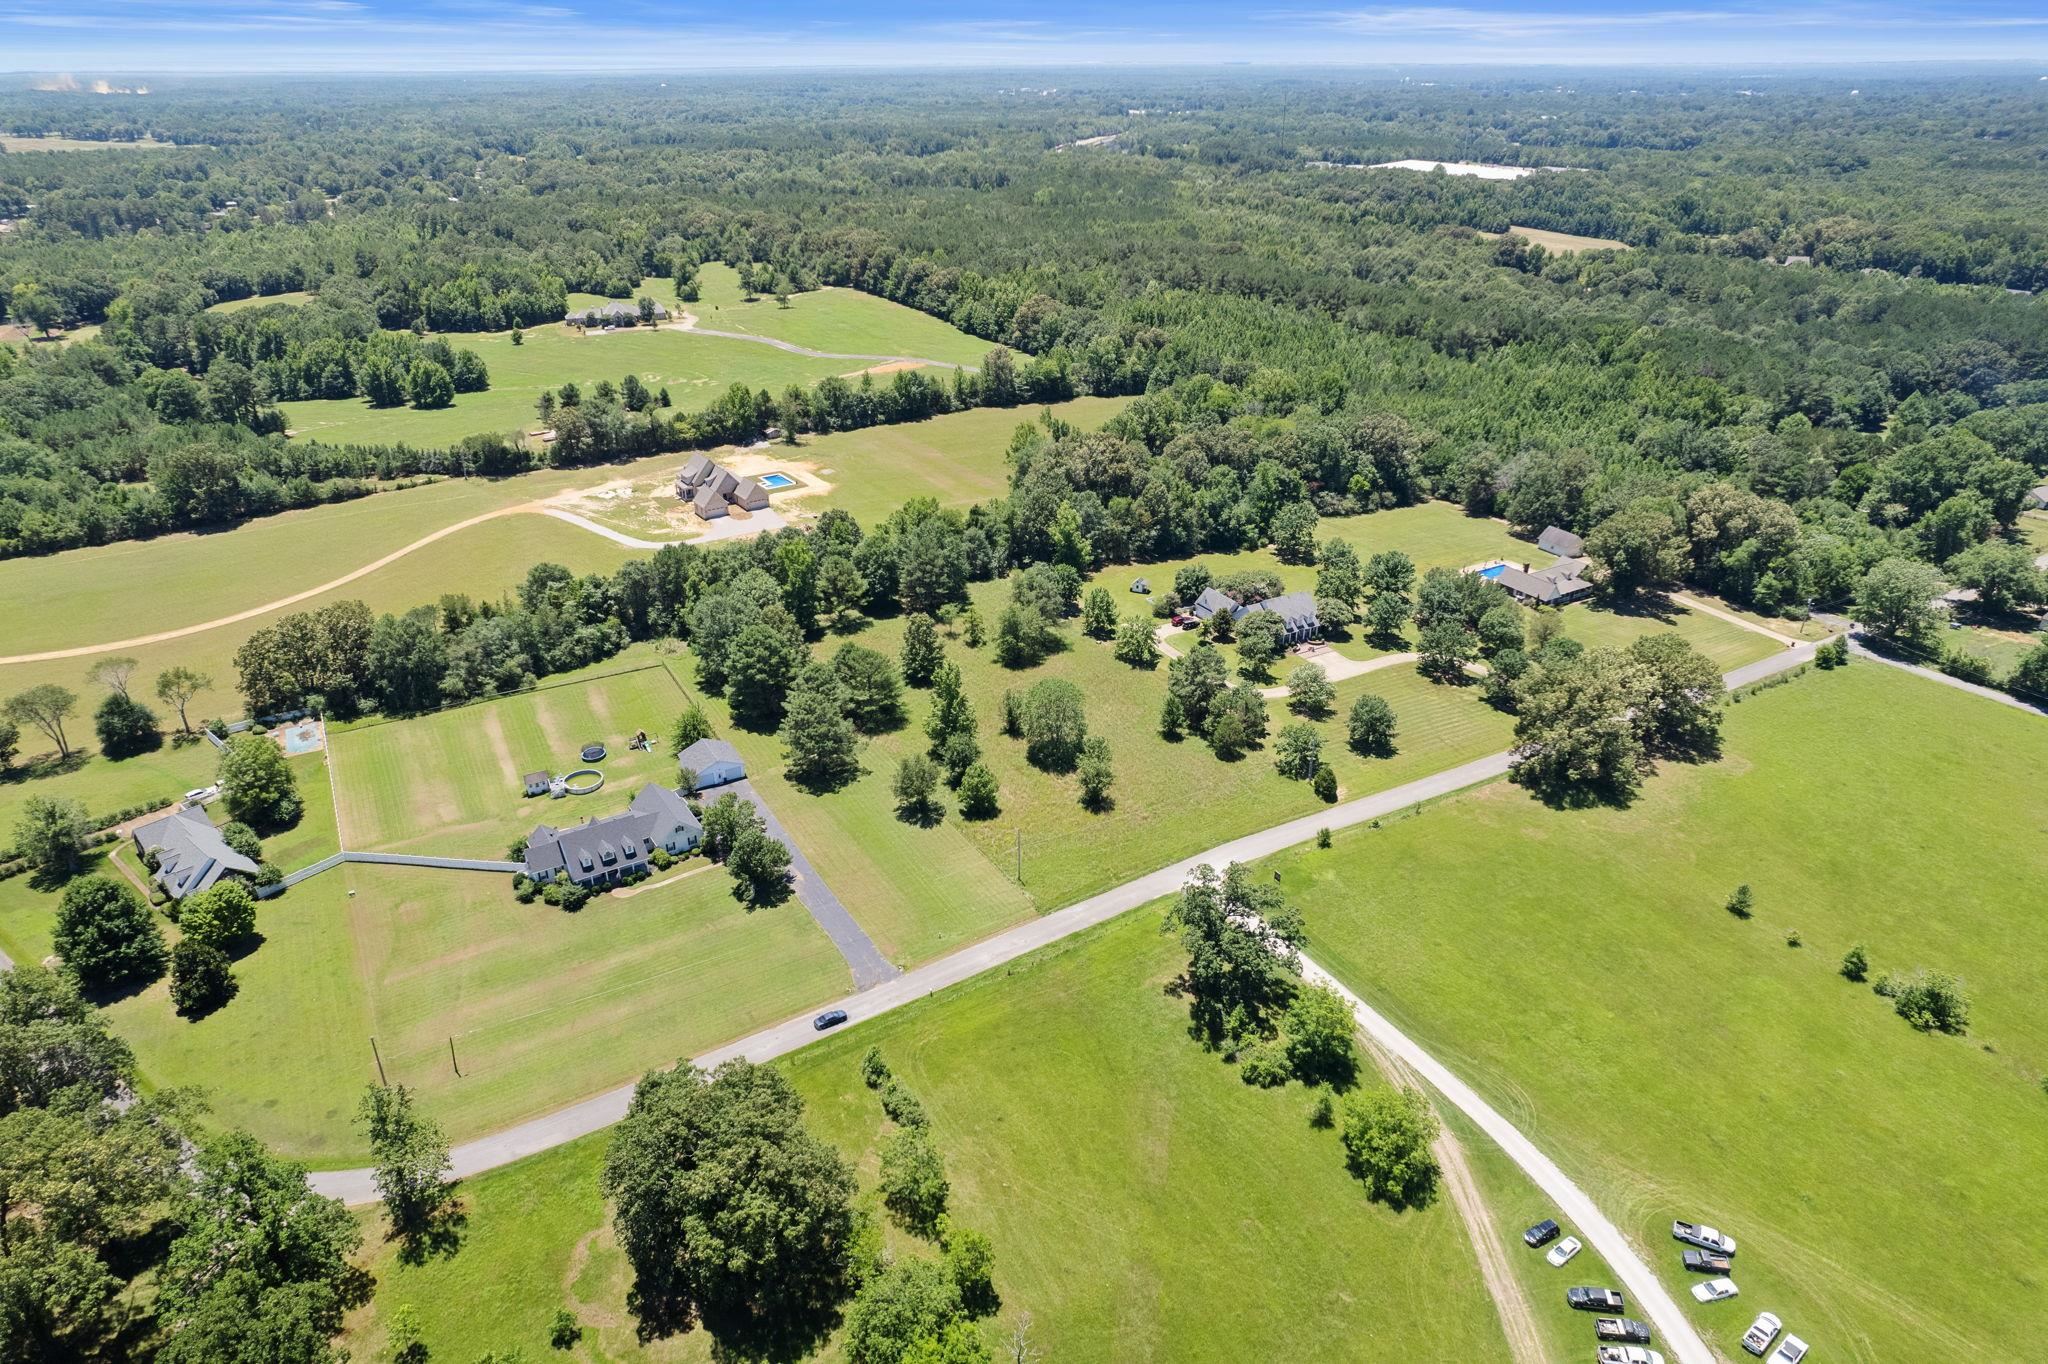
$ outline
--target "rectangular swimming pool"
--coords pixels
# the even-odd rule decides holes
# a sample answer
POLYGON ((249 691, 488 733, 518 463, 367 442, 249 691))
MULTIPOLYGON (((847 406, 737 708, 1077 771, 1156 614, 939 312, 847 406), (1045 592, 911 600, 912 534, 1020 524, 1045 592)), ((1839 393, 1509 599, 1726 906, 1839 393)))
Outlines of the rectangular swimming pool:
POLYGON ((757 480, 760 486, 766 489, 775 490, 795 486, 796 480, 784 473, 776 472, 762 476, 757 480))

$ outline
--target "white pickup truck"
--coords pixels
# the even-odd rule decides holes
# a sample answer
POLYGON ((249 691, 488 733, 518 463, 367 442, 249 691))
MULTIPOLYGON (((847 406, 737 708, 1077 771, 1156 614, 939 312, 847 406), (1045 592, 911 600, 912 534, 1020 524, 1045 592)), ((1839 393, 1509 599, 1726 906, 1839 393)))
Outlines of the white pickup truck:
POLYGON ((1672 1225, 1672 1233, 1675 1239, 1704 1249, 1732 1256, 1736 1250, 1736 1240, 1711 1227, 1679 1220, 1675 1220, 1672 1225))

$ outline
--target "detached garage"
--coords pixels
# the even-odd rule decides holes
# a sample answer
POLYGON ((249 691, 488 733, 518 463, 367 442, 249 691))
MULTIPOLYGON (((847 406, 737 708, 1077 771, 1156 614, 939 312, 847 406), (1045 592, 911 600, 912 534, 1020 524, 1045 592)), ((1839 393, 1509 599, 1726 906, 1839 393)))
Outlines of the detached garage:
POLYGON ((680 771, 690 775, 684 780, 688 790, 695 792, 741 780, 746 775, 743 761, 735 748, 724 740, 704 739, 692 744, 682 751, 678 759, 680 771))

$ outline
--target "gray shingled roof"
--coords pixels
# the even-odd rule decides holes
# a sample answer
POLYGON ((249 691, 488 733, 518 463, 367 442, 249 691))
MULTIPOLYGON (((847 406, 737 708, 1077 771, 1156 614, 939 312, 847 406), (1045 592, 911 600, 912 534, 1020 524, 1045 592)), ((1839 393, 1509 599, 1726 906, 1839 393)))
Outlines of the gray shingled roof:
POLYGON ((1293 591, 1239 608, 1233 614, 1233 619, 1241 620, 1253 611, 1269 611, 1279 615, 1290 630, 1305 628, 1314 630, 1319 624, 1319 616, 1312 594, 1301 591, 1293 591))
POLYGON ((582 824, 558 830, 540 824, 529 838, 524 860, 528 875, 545 880, 564 867, 574 880, 624 868, 629 849, 642 861, 677 825, 701 832, 701 825, 677 793, 666 788, 651 785, 642 789, 625 812, 589 819, 582 824))
POLYGON ((211 888, 225 872, 232 871, 252 876, 259 870, 256 864, 227 846, 202 806, 185 806, 161 818, 136 827, 131 835, 138 849, 158 854, 156 879, 175 900, 211 888))
POLYGON ((1562 557, 1577 557, 1584 552, 1584 540, 1574 533, 1554 525, 1546 528, 1538 539, 1538 546, 1546 552, 1562 557))
POLYGON ((1190 614, 1201 620, 1206 620, 1219 611, 1229 612, 1234 616, 1240 606, 1233 598, 1213 587, 1209 587, 1204 589, 1190 609, 1190 614))
POLYGON ((696 741, 683 750, 678 756, 679 765, 700 773, 719 762, 730 762, 739 765, 744 771, 744 762, 736 748, 727 741, 714 738, 707 738, 696 741))

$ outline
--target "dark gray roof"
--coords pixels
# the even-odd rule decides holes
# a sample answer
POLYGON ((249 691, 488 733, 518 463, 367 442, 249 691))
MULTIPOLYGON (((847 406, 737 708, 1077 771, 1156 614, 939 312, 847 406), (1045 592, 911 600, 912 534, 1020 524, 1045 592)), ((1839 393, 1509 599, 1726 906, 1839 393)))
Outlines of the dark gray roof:
POLYGON ((684 464, 678 474, 678 485, 696 485, 702 483, 717 466, 708 456, 702 453, 692 455, 684 464))
POLYGON ((1501 571, 1492 581, 1520 598, 1546 604, 1572 596, 1589 589, 1592 585, 1570 573, 1556 573, 1552 570, 1534 573, 1510 566, 1501 571))
POLYGON ((1238 608, 1233 614, 1233 618, 1239 620, 1254 611, 1269 611, 1278 615, 1291 628, 1306 627, 1313 628, 1319 624, 1319 617, 1312 593, 1295 591, 1238 608))
POLYGON ((629 849, 641 858, 665 841, 674 827, 701 831, 701 825, 674 791, 651 785, 637 794, 626 812, 589 819, 582 824, 558 830, 540 824, 529 837, 524 862, 529 875, 541 880, 552 876, 556 870, 566 868, 574 880, 621 869, 629 849))
POLYGON ((1584 540, 1574 533, 1554 525, 1546 528, 1538 539, 1538 546, 1546 552, 1563 557, 1577 557, 1584 552, 1584 540))
POLYGON ((154 851, 158 857, 157 880, 175 900, 209 888, 228 870, 254 876, 259 867, 227 845, 201 805, 184 806, 164 817, 136 827, 131 835, 137 847, 145 852, 154 851))
POLYGON ((1230 612, 1234 617, 1240 606, 1233 598, 1213 587, 1209 587, 1204 589, 1190 609, 1190 613, 1198 619, 1206 620, 1218 611, 1230 612))

